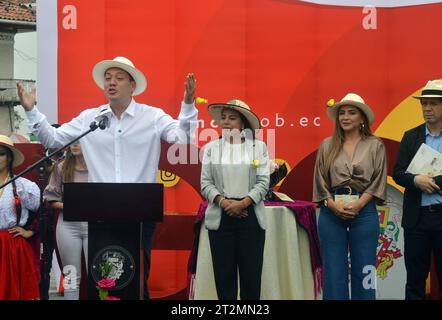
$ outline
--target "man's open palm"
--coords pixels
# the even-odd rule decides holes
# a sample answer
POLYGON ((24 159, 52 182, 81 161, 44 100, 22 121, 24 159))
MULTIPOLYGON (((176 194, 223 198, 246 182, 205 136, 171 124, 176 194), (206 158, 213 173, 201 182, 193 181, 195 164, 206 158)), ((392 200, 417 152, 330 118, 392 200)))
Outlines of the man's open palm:
POLYGON ((35 104, 36 98, 36 89, 34 85, 32 89, 30 92, 27 92, 22 83, 18 82, 17 83, 17 88, 18 94, 20 101, 21 104, 26 111, 31 111, 33 108, 35 104))

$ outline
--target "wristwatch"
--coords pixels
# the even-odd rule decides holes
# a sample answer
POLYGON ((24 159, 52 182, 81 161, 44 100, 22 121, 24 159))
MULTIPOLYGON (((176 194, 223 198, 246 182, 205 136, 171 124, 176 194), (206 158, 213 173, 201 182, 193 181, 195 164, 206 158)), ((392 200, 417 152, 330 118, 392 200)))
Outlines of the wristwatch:
POLYGON ((323 202, 324 206, 327 207, 328 207, 328 202, 326 198, 323 202))

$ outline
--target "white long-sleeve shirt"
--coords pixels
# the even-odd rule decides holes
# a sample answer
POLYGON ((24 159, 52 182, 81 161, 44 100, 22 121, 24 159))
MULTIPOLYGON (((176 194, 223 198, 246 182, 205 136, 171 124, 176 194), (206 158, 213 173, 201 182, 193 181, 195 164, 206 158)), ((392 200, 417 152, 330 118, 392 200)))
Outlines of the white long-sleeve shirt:
MULTIPOLYGON (((22 207, 21 218, 18 226, 24 226, 28 220, 29 214, 28 210, 35 211, 37 210, 40 204, 40 191, 37 185, 33 182, 24 178, 19 178, 15 181, 17 193, 20 198, 22 207)), ((6 230, 15 226, 16 226, 17 218, 14 207, 15 203, 12 184, 6 186, 0 199, 0 230, 6 230)))
POLYGON ((80 142, 89 173, 89 182, 117 182, 140 183, 154 183, 156 179, 161 148, 161 138, 171 143, 188 143, 194 140, 198 112, 194 105, 182 103, 181 111, 177 121, 161 109, 138 103, 133 100, 118 120, 107 104, 96 108, 85 110, 76 118, 56 129, 49 124, 46 117, 35 108, 27 113, 30 129, 46 147, 54 148, 60 147, 89 129, 90 125, 99 114, 108 113, 110 117, 110 127, 103 130, 98 129, 82 138, 80 142))

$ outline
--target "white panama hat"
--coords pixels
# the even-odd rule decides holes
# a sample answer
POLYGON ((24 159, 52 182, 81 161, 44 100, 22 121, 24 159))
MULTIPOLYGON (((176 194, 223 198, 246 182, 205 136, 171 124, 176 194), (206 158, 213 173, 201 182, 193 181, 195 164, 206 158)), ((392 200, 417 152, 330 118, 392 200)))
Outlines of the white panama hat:
POLYGON ((249 106, 241 100, 235 99, 236 100, 231 100, 226 103, 216 103, 208 105, 209 112, 213 119, 219 124, 221 119, 221 114, 223 109, 226 108, 234 110, 242 114, 246 118, 249 123, 252 130, 260 130, 260 121, 257 115, 253 112, 251 110, 249 106))
POLYGON ((430 80, 423 89, 420 96, 415 96, 413 97, 417 99, 428 98, 442 98, 442 80, 430 80))
POLYGON ((365 102, 360 96, 354 93, 348 93, 341 101, 332 105, 327 108, 327 113, 330 119, 334 121, 336 120, 336 115, 340 107, 346 105, 353 106, 361 110, 365 114, 370 126, 374 121, 375 117, 372 110, 365 102))
POLYGON ((113 68, 119 68, 127 72, 132 76, 135 81, 136 87, 132 95, 135 96, 140 94, 146 90, 147 86, 147 80, 143 73, 135 67, 133 63, 128 59, 124 57, 117 57, 112 60, 104 60, 96 64, 93 69, 93 78, 96 83, 100 88, 104 90, 104 78, 106 70, 113 68))

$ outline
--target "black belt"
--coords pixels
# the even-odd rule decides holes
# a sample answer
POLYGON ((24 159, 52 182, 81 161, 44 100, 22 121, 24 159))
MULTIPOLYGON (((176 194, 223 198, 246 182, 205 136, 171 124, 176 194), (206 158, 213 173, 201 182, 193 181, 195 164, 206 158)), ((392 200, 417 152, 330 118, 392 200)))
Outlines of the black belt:
POLYGON ((347 186, 343 187, 337 188, 333 190, 333 193, 339 195, 358 195, 360 194, 357 190, 353 189, 349 186, 347 186))
POLYGON ((442 213, 442 203, 438 203, 440 204, 435 204, 426 206, 422 206, 420 207, 420 211, 424 213, 442 213))

